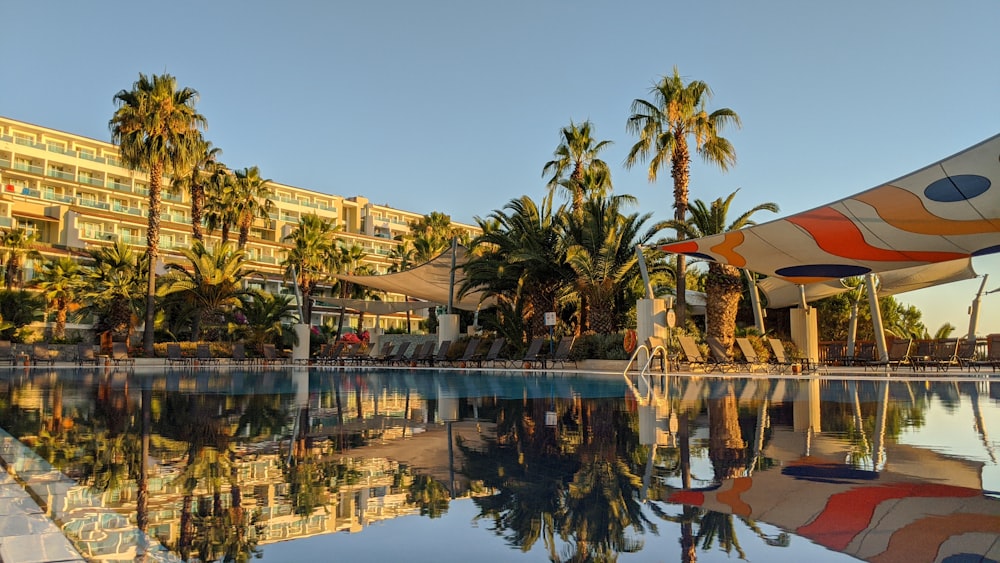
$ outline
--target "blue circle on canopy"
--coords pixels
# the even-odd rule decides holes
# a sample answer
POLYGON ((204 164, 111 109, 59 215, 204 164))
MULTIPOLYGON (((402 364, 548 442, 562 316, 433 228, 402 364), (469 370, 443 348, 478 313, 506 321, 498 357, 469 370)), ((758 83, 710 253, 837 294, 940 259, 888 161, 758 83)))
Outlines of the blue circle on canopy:
POLYGON ((930 200, 943 203, 963 201, 974 198, 986 192, 991 185, 990 179, 977 175, 957 175, 939 179, 928 185, 924 191, 924 195, 930 200))
POLYGON ((792 266, 779 269, 774 272, 780 276, 793 278, 798 277, 815 277, 838 278, 848 277, 861 275, 871 272, 870 268, 853 265, 829 264, 817 264, 813 265, 804 265, 792 266))
POLYGON ((709 261, 716 262, 715 258, 709 255, 701 253, 695 252, 682 253, 690 257, 703 259, 709 261))
POLYGON ((1000 253, 1000 245, 996 245, 988 247, 973 252, 972 256, 980 256, 992 254, 996 253, 1000 253))

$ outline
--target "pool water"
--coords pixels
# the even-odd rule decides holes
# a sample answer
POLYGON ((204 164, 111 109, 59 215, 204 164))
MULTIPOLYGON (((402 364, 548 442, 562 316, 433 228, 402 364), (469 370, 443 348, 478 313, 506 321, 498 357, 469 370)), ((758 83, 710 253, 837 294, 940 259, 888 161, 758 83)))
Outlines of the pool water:
POLYGON ((240 561, 258 557, 263 561, 731 561, 1000 561, 1000 477, 994 433, 1000 432, 1000 380, 964 379, 666 377, 646 396, 637 395, 621 378, 422 370, 223 369, 122 372, 102 369, 0 370, 0 424, 7 453, 13 442, 31 454, 3 462, 87 560, 240 561))

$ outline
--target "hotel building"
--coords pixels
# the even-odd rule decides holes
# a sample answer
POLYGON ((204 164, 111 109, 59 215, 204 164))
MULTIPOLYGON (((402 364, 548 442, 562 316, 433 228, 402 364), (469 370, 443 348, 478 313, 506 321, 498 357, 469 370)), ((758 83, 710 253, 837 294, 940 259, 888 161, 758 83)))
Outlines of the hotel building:
MULTIPOLYGON (((146 246, 149 175, 124 167, 113 144, 0 116, 0 228, 20 228, 36 236, 38 249, 45 259, 63 255, 82 256, 85 251, 121 240, 141 250, 146 246)), ((293 293, 291 281, 284 278, 282 263, 290 246, 283 240, 306 214, 315 214, 340 226, 339 238, 347 246, 358 244, 366 254, 365 262, 381 275, 393 265, 389 255, 399 243, 394 237, 410 232, 409 224, 424 215, 373 203, 363 196, 344 197, 271 182, 274 207, 268 218, 254 221, 247 246, 251 270, 262 274, 248 283, 274 293, 293 293)), ((190 194, 171 189, 169 176, 164 182, 161 213, 160 246, 163 262, 180 261, 178 250, 192 245, 190 194)), ((380 318, 382 328, 404 328, 407 319, 403 313, 380 318)), ((339 311, 318 304, 313 310, 312 324, 319 324, 339 311)), ((205 234, 208 245, 219 240, 219 231, 205 234)), ((25 279, 31 279, 36 264, 26 264, 25 279)), ((453 223, 453 226, 477 233, 476 226, 453 223)), ((411 322, 415 325, 425 316, 418 310, 411 322)), ((329 286, 317 297, 332 296, 329 286)), ((385 299, 402 300, 398 294, 385 299)))

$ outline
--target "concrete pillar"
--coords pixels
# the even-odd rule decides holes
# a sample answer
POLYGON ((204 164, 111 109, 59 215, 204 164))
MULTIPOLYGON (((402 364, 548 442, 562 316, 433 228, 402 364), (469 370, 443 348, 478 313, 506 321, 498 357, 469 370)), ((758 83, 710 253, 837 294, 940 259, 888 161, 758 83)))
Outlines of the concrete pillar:
POLYGON ((459 330, 460 324, 459 315, 455 314, 443 314, 438 316, 438 346, 445 341, 455 342, 460 337, 459 330))
POLYGON ((812 364, 817 364, 819 355, 817 311, 814 307, 798 307, 790 309, 790 323, 792 339, 804 357, 808 358, 812 364))
POLYGON ((876 288, 875 287, 875 275, 871 273, 865 275, 865 281, 868 294, 870 309, 870 314, 873 326, 873 331, 876 347, 880 361, 884 362, 888 360, 888 352, 885 343, 885 337, 876 288))
POLYGON ((309 324, 299 323, 294 325, 295 333, 297 337, 297 341, 292 350, 292 358, 294 362, 304 362, 308 361, 310 353, 310 337, 311 333, 309 324))
MULTIPOLYGON (((637 304, 637 324, 636 335, 638 344, 645 344, 649 337, 663 338, 666 342, 670 334, 667 319, 668 302, 664 299, 638 299, 637 304)), ((637 359, 637 366, 645 366, 649 356, 643 351, 637 359)))

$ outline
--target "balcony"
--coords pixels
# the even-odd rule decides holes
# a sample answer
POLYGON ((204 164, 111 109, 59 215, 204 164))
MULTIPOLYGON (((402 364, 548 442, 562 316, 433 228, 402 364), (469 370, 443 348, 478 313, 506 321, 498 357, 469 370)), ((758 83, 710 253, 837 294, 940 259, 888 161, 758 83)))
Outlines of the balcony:
POLYGON ((169 201, 178 202, 183 202, 183 194, 179 192, 171 192, 164 190, 162 193, 162 198, 169 201))
POLYGON ((13 222, 12 218, 8 217, 4 217, 0 216, 0 227, 10 228, 13 227, 13 222))
POLYGON ((94 200, 87 200, 81 199, 79 201, 79 205, 92 208, 104 210, 110 210, 110 205, 107 203, 94 200))
POLYGON ((106 187, 114 190, 128 193, 132 192, 131 186, 128 184, 110 180, 106 182, 106 187))
POLYGON ((105 159, 106 163, 113 166, 122 167, 121 162, 119 158, 118 157, 110 156, 106 156, 105 159))
POLYGON ((98 178, 90 176, 82 175, 78 175, 78 182, 86 184, 100 187, 104 187, 104 181, 98 178))
POLYGON ((76 157, 77 153, 74 151, 66 149, 60 146, 50 144, 46 145, 46 149, 51 152, 68 156, 76 157))
POLYGON ((0 158, 0 167, 6 168, 10 168, 11 166, 11 160, 7 159, 0 158))
POLYGON ((60 194, 52 193, 44 193, 42 196, 43 199, 72 205, 76 203, 75 197, 60 194))
POLYGON ((78 154, 79 158, 93 162, 101 163, 102 164, 106 162, 106 159, 102 157, 99 157, 93 154, 84 152, 79 152, 78 154))
POLYGON ((43 173, 43 168, 39 166, 28 164, 21 162, 14 162, 12 169, 40 175, 43 173))
POLYGON ((73 181, 76 179, 75 175, 71 172, 66 172, 61 170, 55 169, 48 169, 46 176, 50 177, 73 181))
POLYGON ((90 240, 113 241, 117 239, 117 235, 115 233, 108 231, 86 230, 82 233, 81 238, 90 240))
POLYGON ((135 236, 126 234, 122 234, 120 237, 121 241, 127 244, 137 246, 146 246, 147 244, 146 238, 143 236, 135 236))
POLYGON ((38 143, 31 139, 19 137, 15 137, 14 140, 15 144, 43 150, 47 148, 45 144, 38 143))

